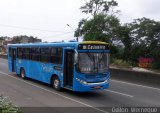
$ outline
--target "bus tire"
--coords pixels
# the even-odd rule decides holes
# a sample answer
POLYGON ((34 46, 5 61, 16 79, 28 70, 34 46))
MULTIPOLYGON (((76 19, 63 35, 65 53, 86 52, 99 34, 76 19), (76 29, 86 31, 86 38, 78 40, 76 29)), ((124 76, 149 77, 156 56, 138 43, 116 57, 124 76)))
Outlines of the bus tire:
POLYGON ((25 70, 22 68, 20 71, 20 76, 22 79, 26 79, 25 74, 25 70))
POLYGON ((62 90, 61 89, 60 85, 60 81, 58 77, 56 75, 54 78, 53 76, 52 84, 53 88, 58 91, 62 90))

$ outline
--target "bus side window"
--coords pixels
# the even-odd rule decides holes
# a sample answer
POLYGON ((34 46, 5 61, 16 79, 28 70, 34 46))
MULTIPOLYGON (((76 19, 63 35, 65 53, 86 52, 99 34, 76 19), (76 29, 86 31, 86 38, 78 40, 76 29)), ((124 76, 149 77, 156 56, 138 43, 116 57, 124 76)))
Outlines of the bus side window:
POLYGON ((58 48, 57 51, 57 62, 58 64, 62 64, 62 48, 58 48))
POLYGON ((52 48, 51 51, 51 63, 60 64, 62 64, 62 48, 52 48))
POLYGON ((47 64, 50 60, 49 61, 50 53, 50 48, 41 48, 41 62, 47 62, 47 64))
POLYGON ((24 56, 23 54, 24 58, 25 59, 30 59, 30 48, 24 48, 24 56))
POLYGON ((32 48, 31 51, 31 60, 38 61, 40 61, 40 48, 32 48))
POLYGON ((24 58, 23 57, 23 48, 17 48, 17 57, 20 59, 24 58))
POLYGON ((51 63, 55 63, 56 58, 55 60, 56 50, 56 48, 52 48, 51 51, 51 59, 50 57, 51 63))
POLYGON ((11 47, 9 47, 8 52, 10 58, 11 56, 11 47))

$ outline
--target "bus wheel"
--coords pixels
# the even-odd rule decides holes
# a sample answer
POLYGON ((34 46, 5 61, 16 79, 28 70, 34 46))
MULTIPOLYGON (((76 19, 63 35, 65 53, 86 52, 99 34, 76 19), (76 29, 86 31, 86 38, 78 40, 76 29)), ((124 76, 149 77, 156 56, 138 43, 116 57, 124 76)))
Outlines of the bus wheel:
POLYGON ((60 86, 60 81, 58 77, 56 76, 52 78, 54 79, 53 80, 52 85, 55 90, 59 91, 61 89, 60 86))
POLYGON ((22 68, 20 72, 20 75, 22 79, 26 79, 25 74, 25 70, 22 68))

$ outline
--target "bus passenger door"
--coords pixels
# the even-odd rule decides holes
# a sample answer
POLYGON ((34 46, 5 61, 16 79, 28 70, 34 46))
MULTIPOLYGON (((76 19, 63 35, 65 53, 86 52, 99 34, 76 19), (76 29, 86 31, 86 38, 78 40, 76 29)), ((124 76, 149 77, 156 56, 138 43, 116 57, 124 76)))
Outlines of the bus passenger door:
POLYGON ((12 48, 11 51, 11 65, 10 63, 11 67, 12 72, 15 72, 16 70, 16 48, 12 48))
POLYGON ((72 87, 73 83, 73 77, 74 73, 73 75, 74 71, 74 50, 65 50, 65 54, 64 65, 64 85, 65 87, 69 86, 67 87, 72 87))

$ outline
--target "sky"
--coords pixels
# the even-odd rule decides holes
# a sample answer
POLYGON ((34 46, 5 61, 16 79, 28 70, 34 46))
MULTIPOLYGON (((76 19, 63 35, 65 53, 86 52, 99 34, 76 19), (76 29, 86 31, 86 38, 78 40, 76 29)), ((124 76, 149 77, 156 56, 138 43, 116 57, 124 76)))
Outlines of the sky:
MULTIPOLYGON (((0 0, 0 36, 8 36, 10 37, 20 35, 34 36, 40 38, 43 42, 45 41, 50 42, 59 41, 63 41, 61 40, 67 41, 75 39, 74 34, 74 32, 78 25, 78 23, 82 18, 86 18, 89 16, 84 14, 80 11, 80 7, 84 5, 86 0, 0 0), (68 24, 69 26, 66 25, 68 24)), ((117 9, 121 11, 119 15, 118 16, 122 24, 123 23, 127 23, 132 22, 134 18, 135 19, 145 17, 153 19, 159 22, 160 18, 160 7, 159 9, 160 0, 115 0, 117 1, 119 5, 118 5, 117 9)))

